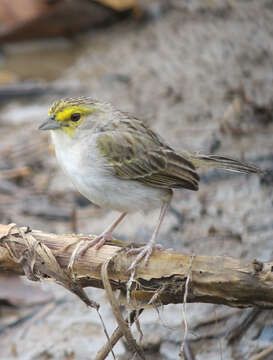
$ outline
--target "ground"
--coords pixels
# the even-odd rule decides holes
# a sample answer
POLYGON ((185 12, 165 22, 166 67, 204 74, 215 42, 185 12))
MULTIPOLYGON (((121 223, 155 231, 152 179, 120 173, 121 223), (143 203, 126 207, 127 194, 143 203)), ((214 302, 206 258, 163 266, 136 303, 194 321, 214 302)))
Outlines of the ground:
MULTIPOLYGON (((167 2, 151 1, 149 16, 145 21, 125 20, 110 27, 91 31, 74 38, 3 46, 1 68, 15 75, 18 80, 42 80, 51 86, 49 93, 41 96, 2 102, 0 117, 1 121, 0 168, 0 223, 15 223, 46 231, 60 233, 64 232, 99 233, 116 217, 116 213, 89 205, 73 188, 58 166, 47 134, 36 130, 46 117, 50 104, 63 93, 68 96, 85 95, 113 102, 117 107, 141 117, 173 147, 208 153, 223 154, 249 160, 270 171, 266 177, 239 175, 200 169, 201 183, 199 192, 176 191, 172 204, 161 230, 158 242, 168 248, 200 255, 225 255, 252 260, 256 258, 263 261, 272 259, 273 207, 272 186, 273 154, 272 130, 273 40, 273 4, 270 0, 184 1, 167 2), (30 168, 24 176, 3 178, 1 169, 30 168)), ((53 284, 42 284, 41 297, 57 299, 50 312, 25 328, 14 327, 0 335, 1 350, 5 359, 74 359, 93 359, 97 350, 107 341, 95 311, 88 309, 72 295, 53 284)), ((249 311, 204 304, 187 304, 187 314, 189 346, 196 359, 248 359, 273 342, 273 314, 265 311, 257 315, 253 324, 238 340, 229 345, 227 334, 249 311), (212 319, 211 324, 201 325, 207 319, 212 319)), ((149 340, 160 345, 161 360, 177 359, 184 332, 181 305, 171 305, 162 309, 145 311, 140 319, 145 341, 149 340)), ((130 215, 117 229, 115 236, 120 239, 144 241, 151 236, 158 214, 156 210, 148 216, 137 214, 130 215)), ((90 289, 90 296, 101 303, 102 312, 109 334, 114 329, 115 323, 103 290, 90 289)), ((131 358, 121 343, 114 348, 117 359, 131 358)), ((27 283, 32 292, 39 285, 27 283)), ((149 359, 159 359, 159 353, 154 353, 149 359)), ((17 319, 13 312, 9 319, 17 319)), ((4 323, 0 318, 1 327, 5 328, 4 323)))

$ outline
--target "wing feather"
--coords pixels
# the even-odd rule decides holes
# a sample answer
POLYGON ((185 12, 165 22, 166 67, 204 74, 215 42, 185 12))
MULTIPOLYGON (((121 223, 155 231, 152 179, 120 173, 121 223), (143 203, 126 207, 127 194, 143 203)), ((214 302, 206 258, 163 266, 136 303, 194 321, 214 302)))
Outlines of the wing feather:
POLYGON ((198 190, 199 177, 192 162, 181 155, 177 153, 164 143, 150 130, 146 133, 136 131, 132 132, 128 131, 106 131, 101 133, 97 138, 97 148, 107 161, 107 165, 115 175, 122 179, 135 180, 147 185, 160 188, 184 188, 194 190, 198 190))

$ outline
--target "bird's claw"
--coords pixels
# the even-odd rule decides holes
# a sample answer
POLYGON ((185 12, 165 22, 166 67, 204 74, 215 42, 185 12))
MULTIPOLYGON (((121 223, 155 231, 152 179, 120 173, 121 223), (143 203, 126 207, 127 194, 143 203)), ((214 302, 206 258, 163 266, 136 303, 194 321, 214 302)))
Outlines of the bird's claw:
POLYGON ((94 247, 95 250, 99 250, 105 243, 106 241, 110 241, 113 240, 112 235, 112 233, 108 232, 103 232, 103 233, 99 235, 94 239, 87 242, 81 249, 77 249, 72 255, 68 266, 71 270, 72 269, 75 262, 79 257, 84 255, 87 250, 91 247, 94 247))
POLYGON ((77 255, 77 259, 80 256, 84 255, 87 250, 91 247, 94 247, 95 250, 99 250, 105 243, 106 241, 110 241, 113 240, 112 235, 112 234, 108 232, 104 232, 96 237, 96 238, 92 240, 87 242, 79 251, 77 255))
POLYGON ((137 248, 135 248, 128 250, 127 255, 137 255, 137 256, 128 269, 129 272, 134 271, 136 267, 141 261, 144 257, 144 266, 146 266, 150 257, 155 249, 162 251, 163 250, 163 246, 161 245, 152 245, 148 243, 147 245, 137 248))

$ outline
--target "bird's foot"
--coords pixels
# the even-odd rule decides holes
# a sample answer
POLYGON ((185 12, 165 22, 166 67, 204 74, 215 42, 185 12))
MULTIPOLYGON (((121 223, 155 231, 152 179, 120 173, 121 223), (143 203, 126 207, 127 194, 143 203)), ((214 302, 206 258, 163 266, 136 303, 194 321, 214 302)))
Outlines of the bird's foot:
POLYGON ((96 238, 90 241, 79 251, 79 255, 77 256, 82 256, 89 248, 94 246, 95 250, 99 250, 106 242, 107 241, 111 241, 113 240, 112 233, 107 231, 104 232, 96 237, 96 238))
POLYGON ((94 247, 95 250, 99 250, 105 243, 106 241, 110 241, 113 240, 112 235, 112 233, 108 231, 105 231, 94 239, 87 242, 81 249, 77 249, 77 247, 71 256, 70 261, 68 267, 70 269, 72 269, 75 262, 79 257, 84 255, 87 250, 91 247, 94 247))
POLYGON ((147 245, 137 248, 135 248, 128 250, 127 255, 137 255, 137 256, 128 269, 130 272, 134 270, 135 270, 136 266, 144 259, 143 264, 144 262, 144 266, 146 266, 150 257, 152 254, 154 250, 158 250, 162 251, 164 249, 162 245, 156 245, 149 243, 147 245))

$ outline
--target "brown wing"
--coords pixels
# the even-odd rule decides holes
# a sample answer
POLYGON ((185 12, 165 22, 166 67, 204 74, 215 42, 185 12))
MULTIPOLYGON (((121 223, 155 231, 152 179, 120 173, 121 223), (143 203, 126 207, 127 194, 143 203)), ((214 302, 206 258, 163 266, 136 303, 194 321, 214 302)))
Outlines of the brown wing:
POLYGON ((107 131, 100 134, 97 139, 97 146, 102 155, 107 159, 108 166, 114 173, 114 174, 122 179, 136 180, 150 186, 161 188, 184 188, 194 190, 198 190, 198 185, 199 177, 195 170, 194 165, 184 157, 180 155, 163 143, 157 135, 148 128, 148 132, 128 131, 107 131))

